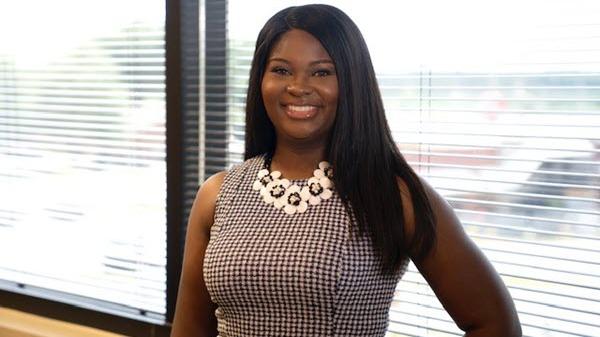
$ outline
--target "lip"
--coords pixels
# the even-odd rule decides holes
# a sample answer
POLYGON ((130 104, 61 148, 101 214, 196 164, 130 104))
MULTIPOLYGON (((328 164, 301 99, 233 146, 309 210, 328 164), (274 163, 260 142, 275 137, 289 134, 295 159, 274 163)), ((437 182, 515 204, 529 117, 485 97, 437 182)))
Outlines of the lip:
POLYGON ((283 104, 284 111, 289 118, 299 120, 306 120, 311 118, 317 114, 319 106, 310 104, 283 104))

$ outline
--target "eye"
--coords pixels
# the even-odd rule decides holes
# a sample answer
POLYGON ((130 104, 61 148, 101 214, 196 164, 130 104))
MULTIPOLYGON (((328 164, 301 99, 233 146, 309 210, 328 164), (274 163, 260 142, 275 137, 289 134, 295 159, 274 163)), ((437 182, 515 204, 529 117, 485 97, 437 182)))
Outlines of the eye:
POLYGON ((280 75, 285 75, 289 74, 289 72, 286 68, 278 66, 276 66, 271 69, 271 72, 280 75))
POLYGON ((313 74, 313 76, 322 77, 329 76, 333 74, 335 72, 329 69, 318 69, 320 70, 316 70, 313 74))

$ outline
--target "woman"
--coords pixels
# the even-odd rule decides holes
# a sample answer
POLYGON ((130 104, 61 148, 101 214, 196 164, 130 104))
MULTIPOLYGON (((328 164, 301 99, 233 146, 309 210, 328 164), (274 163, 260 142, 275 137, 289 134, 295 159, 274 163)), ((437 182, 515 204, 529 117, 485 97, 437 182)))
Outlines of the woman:
POLYGON ((520 325, 510 296, 494 269, 466 235, 449 205, 429 186, 418 178, 397 150, 385 118, 382 102, 367 47, 357 27, 343 12, 326 4, 285 8, 270 19, 259 34, 251 70, 246 106, 246 161, 228 172, 222 172, 208 179, 199 190, 189 221, 182 275, 172 336, 384 336, 388 322, 388 314, 395 287, 411 258, 456 323, 470 337, 521 336, 520 325))

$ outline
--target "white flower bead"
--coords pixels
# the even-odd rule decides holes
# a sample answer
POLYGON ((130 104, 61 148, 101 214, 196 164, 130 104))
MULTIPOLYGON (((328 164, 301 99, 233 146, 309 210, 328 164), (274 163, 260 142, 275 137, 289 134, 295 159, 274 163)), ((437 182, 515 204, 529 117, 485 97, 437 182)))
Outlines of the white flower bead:
POLYGON ((303 201, 302 200, 296 210, 299 213, 303 213, 307 210, 308 206, 307 202, 303 201))
POLYGON ((331 188, 333 184, 331 180, 329 178, 325 177, 319 179, 319 182, 322 187, 326 189, 331 188))
POLYGON ((324 161, 323 161, 319 163, 318 166, 321 170, 325 170, 327 168, 331 167, 331 166, 328 162, 324 161))
POLYGON ((268 188, 264 187, 266 188, 262 188, 260 191, 260 195, 264 197, 268 192, 268 188))
POLYGON ((317 196, 311 196, 309 199, 309 203, 312 205, 316 205, 320 203, 321 199, 321 197, 317 196))
POLYGON ((281 175, 282 174, 278 171, 274 171, 270 173, 267 169, 263 169, 258 172, 257 177, 258 178, 253 184, 253 189, 255 190, 259 190, 265 187, 270 182, 277 180, 281 175))
POLYGON ((323 198, 321 199, 326 200, 332 197, 333 194, 331 190, 330 189, 326 189, 320 194, 320 198, 323 198))
POLYGON ((265 202, 269 204, 280 198, 284 196, 287 191, 287 187, 289 186, 289 180, 285 179, 280 180, 276 180, 269 182, 265 188, 261 190, 261 194, 265 202), (283 195, 279 196, 277 194, 283 193, 284 191, 283 195))
POLYGON ((288 192, 290 192, 285 194, 290 194, 295 192, 299 192, 300 191, 300 187, 297 185, 295 184, 291 186, 288 188, 288 192))
POLYGON ((319 168, 323 171, 325 176, 331 179, 333 176, 333 169, 329 163, 327 162, 323 162, 319 163, 319 168))
POLYGON ((283 198, 279 198, 274 200, 274 205, 277 209, 281 209, 285 204, 283 198))
POLYGON ((314 177, 316 177, 318 179, 325 177, 325 174, 323 170, 319 169, 315 169, 313 172, 314 177))
POLYGON ((270 194, 266 193, 268 194, 263 195, 263 199, 265 202, 265 203, 269 204, 273 202, 274 202, 275 198, 273 198, 270 194))
POLYGON ((300 194, 303 200, 307 200, 310 199, 311 195, 308 186, 305 186, 301 189, 300 194))
POLYGON ((306 193, 302 193, 301 189, 298 185, 294 184, 287 188, 286 192, 281 198, 284 205, 284 211, 288 214, 294 214, 298 211, 300 213, 306 211, 308 205, 306 201, 308 199, 306 193))
POLYGON ((285 213, 286 213, 290 215, 294 214, 295 212, 296 214, 296 207, 293 206, 288 204, 284 208, 285 213))
POLYGON ((269 194, 269 193, 279 181, 275 180, 268 183, 264 188, 260 190, 261 195, 265 196, 263 195, 269 194))

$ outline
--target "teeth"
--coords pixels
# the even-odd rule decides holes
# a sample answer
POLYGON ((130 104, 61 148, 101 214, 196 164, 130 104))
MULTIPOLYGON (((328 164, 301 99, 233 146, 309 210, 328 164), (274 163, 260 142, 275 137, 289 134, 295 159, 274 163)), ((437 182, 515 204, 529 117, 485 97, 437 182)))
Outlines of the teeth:
POLYGON ((314 106, 308 105, 299 106, 295 105, 288 105, 288 109, 291 110, 301 112, 307 112, 315 108, 314 106))

